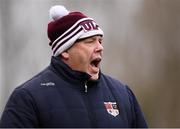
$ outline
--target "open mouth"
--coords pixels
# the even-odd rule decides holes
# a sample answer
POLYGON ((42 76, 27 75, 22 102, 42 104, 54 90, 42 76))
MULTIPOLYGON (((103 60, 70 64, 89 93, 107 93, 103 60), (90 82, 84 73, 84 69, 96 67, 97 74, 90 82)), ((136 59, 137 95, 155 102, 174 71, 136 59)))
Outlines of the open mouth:
POLYGON ((100 62, 101 62, 101 58, 96 58, 92 60, 90 64, 93 70, 95 71, 99 70, 100 62))

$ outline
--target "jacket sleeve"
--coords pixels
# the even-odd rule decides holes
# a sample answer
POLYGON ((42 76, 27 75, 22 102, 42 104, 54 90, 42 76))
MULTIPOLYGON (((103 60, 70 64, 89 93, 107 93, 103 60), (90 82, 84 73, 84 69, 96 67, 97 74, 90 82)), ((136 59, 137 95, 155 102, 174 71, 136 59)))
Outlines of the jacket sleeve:
POLYGON ((134 115, 132 116, 134 116, 133 121, 133 126, 132 124, 133 128, 147 128, 148 126, 145 120, 145 118, 141 110, 137 100, 134 94, 131 89, 127 86, 126 86, 128 93, 131 105, 132 105, 132 111, 134 115))
POLYGON ((0 127, 3 128, 7 127, 8 128, 15 128, 32 127, 37 127, 38 125, 38 121, 37 116, 36 107, 34 103, 33 99, 30 94, 29 92, 24 89, 20 88, 18 88, 14 90, 7 103, 5 107, 4 111, 0 120, 0 127))

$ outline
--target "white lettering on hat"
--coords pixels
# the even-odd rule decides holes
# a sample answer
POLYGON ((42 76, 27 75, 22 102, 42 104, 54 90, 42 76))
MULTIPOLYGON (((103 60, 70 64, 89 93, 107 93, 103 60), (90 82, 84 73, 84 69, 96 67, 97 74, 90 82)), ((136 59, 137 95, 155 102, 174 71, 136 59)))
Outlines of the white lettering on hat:
POLYGON ((90 20, 86 21, 80 23, 81 26, 85 32, 93 30, 98 30, 98 26, 94 21, 90 20))

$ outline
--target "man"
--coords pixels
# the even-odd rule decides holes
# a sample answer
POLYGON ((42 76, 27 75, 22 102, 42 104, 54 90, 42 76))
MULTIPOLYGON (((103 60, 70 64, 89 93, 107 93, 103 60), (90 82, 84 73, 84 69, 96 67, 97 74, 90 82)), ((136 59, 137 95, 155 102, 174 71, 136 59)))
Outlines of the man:
POLYGON ((14 90, 5 108, 0 121, 0 127, 87 127, 85 128, 96 127, 106 128, 111 127, 147 127, 143 114, 133 93, 128 86, 124 85, 118 81, 104 74, 100 70, 100 63, 102 59, 103 45, 102 47, 103 32, 98 25, 93 19, 86 16, 80 12, 69 12, 64 6, 55 6, 50 9, 50 14, 53 19, 55 19, 48 24, 48 36, 50 40, 49 46, 51 46, 53 53, 51 63, 47 68, 37 75, 14 90))

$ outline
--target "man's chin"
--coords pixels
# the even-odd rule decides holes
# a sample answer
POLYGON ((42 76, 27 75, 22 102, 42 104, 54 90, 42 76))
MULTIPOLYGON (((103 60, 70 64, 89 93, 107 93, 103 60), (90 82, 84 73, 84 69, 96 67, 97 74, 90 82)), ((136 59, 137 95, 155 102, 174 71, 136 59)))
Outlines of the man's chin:
POLYGON ((99 76, 99 72, 98 74, 90 74, 91 76, 90 80, 94 81, 98 80, 99 76))

